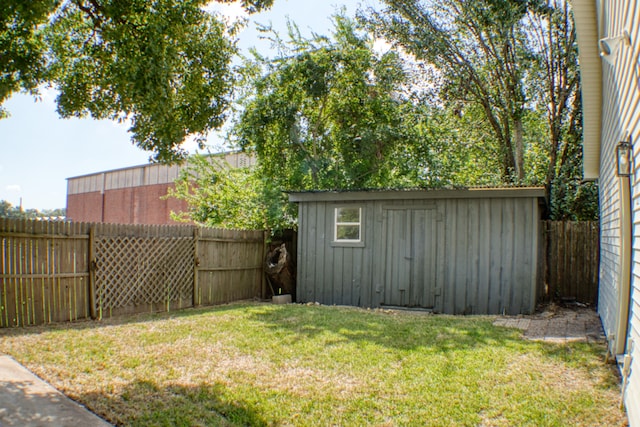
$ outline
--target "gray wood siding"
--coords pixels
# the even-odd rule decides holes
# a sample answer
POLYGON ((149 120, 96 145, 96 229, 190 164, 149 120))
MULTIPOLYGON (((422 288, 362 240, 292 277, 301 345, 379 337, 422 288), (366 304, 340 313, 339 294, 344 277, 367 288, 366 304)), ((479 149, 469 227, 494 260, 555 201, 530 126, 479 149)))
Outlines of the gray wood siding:
POLYGON ((298 301, 370 307, 389 306, 428 307, 437 312, 460 314, 530 313, 535 309, 539 218, 538 197, 454 198, 422 200, 403 199, 362 200, 355 202, 305 201, 299 203, 298 301), (362 206, 364 247, 341 246, 333 244, 334 208, 347 205, 362 206))

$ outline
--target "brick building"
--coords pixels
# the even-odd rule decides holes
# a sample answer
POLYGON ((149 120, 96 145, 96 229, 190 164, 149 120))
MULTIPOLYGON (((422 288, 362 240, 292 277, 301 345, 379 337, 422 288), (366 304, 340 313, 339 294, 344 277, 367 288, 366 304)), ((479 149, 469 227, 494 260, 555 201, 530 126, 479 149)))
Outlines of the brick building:
MULTIPOLYGON (((66 216, 69 220, 81 222, 97 222, 131 224, 177 224, 170 217, 170 211, 183 211, 187 209, 187 202, 173 198, 163 199, 170 187, 174 187, 174 181, 179 177, 180 171, 187 166, 176 165, 148 164, 67 178, 67 193, 66 216)), ((246 167, 255 164, 255 158, 247 153, 233 152, 219 155, 232 167, 246 167)))

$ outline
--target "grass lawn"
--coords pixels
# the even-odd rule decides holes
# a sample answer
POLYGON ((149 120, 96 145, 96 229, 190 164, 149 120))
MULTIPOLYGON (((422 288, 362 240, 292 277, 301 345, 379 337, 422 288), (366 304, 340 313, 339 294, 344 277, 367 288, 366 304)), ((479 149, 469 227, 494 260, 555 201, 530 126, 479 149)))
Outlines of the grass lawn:
POLYGON ((627 419, 619 408, 619 386, 612 366, 604 364, 604 346, 584 343, 562 345, 522 340, 520 331, 492 326, 492 317, 459 317, 338 307, 246 303, 211 308, 55 326, 0 330, 0 353, 9 354, 57 388, 111 422, 120 425, 147 426, 248 425, 337 425, 530 426, 624 425, 627 419))

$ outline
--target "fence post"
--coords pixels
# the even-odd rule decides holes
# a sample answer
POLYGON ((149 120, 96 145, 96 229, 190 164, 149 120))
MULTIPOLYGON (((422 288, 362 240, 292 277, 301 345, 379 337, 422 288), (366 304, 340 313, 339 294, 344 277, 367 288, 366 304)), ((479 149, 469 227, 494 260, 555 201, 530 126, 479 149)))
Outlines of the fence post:
POLYGON ((268 251, 268 233, 265 229, 263 232, 263 242, 261 260, 261 270, 260 268, 261 276, 261 299, 266 299, 266 292, 267 294, 266 287, 267 287, 266 280, 266 273, 265 268, 266 262, 266 258, 268 251))
POLYGON ((89 228, 89 251, 88 256, 89 274, 89 278, 88 282, 89 286, 89 312, 92 319, 97 319, 96 308, 96 294, 95 277, 97 265, 95 257, 95 225, 92 224, 89 228))
POLYGON ((199 279, 199 267, 200 261, 198 257, 199 249, 199 242, 201 234, 200 226, 194 226, 193 234, 194 244, 194 255, 193 253, 194 260, 193 299, 193 307, 200 305, 201 300, 200 296, 199 279))

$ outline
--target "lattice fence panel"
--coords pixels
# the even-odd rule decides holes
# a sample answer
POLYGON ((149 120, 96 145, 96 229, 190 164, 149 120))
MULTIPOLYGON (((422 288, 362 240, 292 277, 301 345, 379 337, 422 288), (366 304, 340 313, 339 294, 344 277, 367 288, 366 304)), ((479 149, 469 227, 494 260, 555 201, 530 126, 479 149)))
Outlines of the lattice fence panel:
POLYGON ((191 305, 193 300, 194 242, 193 237, 138 237, 116 236, 97 236, 95 243, 96 272, 95 277, 97 310, 111 310, 143 306, 164 304, 168 306, 173 302, 179 301, 181 306, 185 306, 185 301, 191 305))

